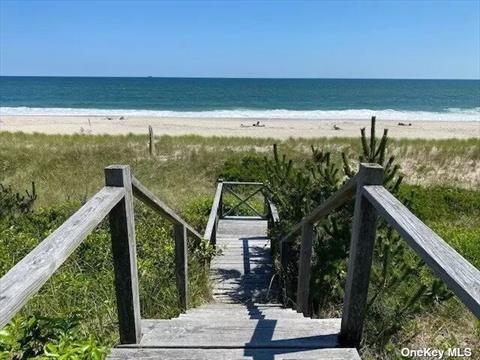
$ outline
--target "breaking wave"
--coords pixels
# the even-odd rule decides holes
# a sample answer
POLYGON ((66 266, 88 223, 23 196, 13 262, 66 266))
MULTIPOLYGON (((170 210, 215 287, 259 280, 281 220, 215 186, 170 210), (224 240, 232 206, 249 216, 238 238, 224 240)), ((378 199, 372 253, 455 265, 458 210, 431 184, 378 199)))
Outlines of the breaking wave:
POLYGON ((57 108, 14 107, 0 107, 0 115, 41 116, 113 116, 183 118, 212 118, 237 119, 241 118, 262 119, 300 119, 323 120, 364 120, 376 115, 379 120, 394 120, 413 121, 417 120, 430 121, 480 121, 480 107, 468 109, 448 108, 441 112, 394 110, 390 109, 377 110, 369 109, 325 110, 296 110, 276 109, 268 110, 246 109, 197 111, 142 110, 128 109, 57 108))

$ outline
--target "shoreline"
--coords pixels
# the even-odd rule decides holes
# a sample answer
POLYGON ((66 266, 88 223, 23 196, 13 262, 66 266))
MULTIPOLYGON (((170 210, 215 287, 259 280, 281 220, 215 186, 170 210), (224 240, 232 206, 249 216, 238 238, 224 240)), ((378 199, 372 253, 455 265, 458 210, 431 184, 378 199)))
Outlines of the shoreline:
MULTIPOLYGON (((0 115, 0 131, 51 134, 125 135, 130 133, 137 134, 148 134, 148 126, 151 125, 156 136, 167 135, 189 135, 286 139, 291 138, 352 137, 358 137, 360 133, 360 128, 370 126, 370 119, 362 120, 326 120, 290 119, 224 118, 158 117, 108 116, 21 115, 0 115), (261 126, 251 126, 259 121, 261 126)), ((400 120, 376 120, 380 129, 389 129, 389 137, 394 138, 448 139, 452 138, 461 139, 480 138, 480 121, 461 121, 455 122, 423 120, 400 120)))

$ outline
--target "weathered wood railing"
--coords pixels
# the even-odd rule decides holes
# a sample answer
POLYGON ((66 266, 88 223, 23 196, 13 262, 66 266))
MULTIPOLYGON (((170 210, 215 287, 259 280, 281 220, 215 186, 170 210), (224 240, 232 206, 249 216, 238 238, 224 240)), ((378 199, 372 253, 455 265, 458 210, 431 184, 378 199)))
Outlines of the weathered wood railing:
POLYGON ((90 233, 109 215, 111 236, 120 339, 121 344, 130 344, 139 343, 141 338, 140 309, 136 255, 135 227, 133 205, 133 196, 135 196, 173 223, 174 229, 177 283, 181 310, 187 309, 188 293, 187 243, 186 243, 187 233, 200 240, 201 236, 171 209, 162 202, 131 175, 129 166, 115 165, 105 168, 105 179, 106 185, 66 221, 3 276, 0 280, 0 328, 7 324, 10 320, 32 296, 36 294, 45 283, 90 233))
POLYGON ((347 202, 355 196, 355 204, 348 264, 348 269, 343 309, 340 338, 343 345, 358 347, 361 341, 366 308, 369 281, 376 231, 377 213, 381 216, 404 238, 411 247, 433 270, 471 311, 475 316, 480 317, 480 271, 467 261, 412 213, 383 186, 383 168, 375 164, 361 164, 358 174, 348 182, 338 191, 295 226, 281 241, 280 252, 282 268, 286 270, 290 248, 288 243, 294 240, 296 235, 301 232, 301 244, 297 285, 297 298, 296 305, 299 312, 308 313, 312 245, 314 233, 314 224, 347 202))
MULTIPOLYGON (((260 182, 249 182, 227 181, 219 180, 217 186, 207 225, 203 238, 214 244, 216 243, 216 235, 219 219, 231 218, 231 215, 240 209, 243 204, 250 212, 256 214, 257 218, 267 219, 271 219, 273 215, 272 210, 275 208, 273 204, 269 203, 265 191, 264 184, 260 182), (250 200, 260 193, 264 195, 264 213, 261 213, 250 204, 249 201, 250 200), (238 201, 234 206, 227 210, 225 210, 224 201, 224 197, 227 193, 231 195, 238 201), (245 187, 254 188, 249 194, 243 197, 238 192, 233 190, 234 187, 245 187)), ((274 211, 278 220, 278 215, 275 209, 274 211)))

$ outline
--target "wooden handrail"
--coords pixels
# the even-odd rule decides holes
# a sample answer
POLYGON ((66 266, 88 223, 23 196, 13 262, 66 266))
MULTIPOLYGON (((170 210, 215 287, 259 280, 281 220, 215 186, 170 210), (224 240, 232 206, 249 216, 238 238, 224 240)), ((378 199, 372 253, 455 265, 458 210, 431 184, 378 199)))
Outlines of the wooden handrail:
POLYGON ((383 186, 365 186, 362 193, 373 205, 379 213, 407 242, 410 246, 425 262, 434 272, 459 298, 472 312, 476 317, 480 319, 480 271, 471 264, 411 212, 383 186))
POLYGON ((412 213, 383 186, 383 168, 375 164, 360 164, 359 173, 326 201, 305 217, 281 240, 281 257, 282 271, 286 270, 288 255, 287 242, 301 230, 302 234, 302 242, 300 252, 297 291, 297 311, 308 314, 308 298, 313 230, 314 223, 355 196, 355 202, 345 295, 344 300, 340 340, 344 346, 360 346, 361 337, 366 310, 366 303, 376 230, 377 212, 398 232, 434 272, 459 298, 472 312, 476 316, 480 319, 480 272, 412 213))
POLYGON ((123 198, 125 193, 124 188, 112 187, 104 187, 88 201, 58 228, 4 275, 0 280, 0 328, 7 324, 10 320, 21 308, 44 284, 88 235, 123 198))
POLYGON ((135 226, 133 208, 133 195, 135 195, 174 224, 176 276, 181 310, 186 311, 188 300, 188 265, 186 236, 187 232, 201 240, 201 236, 173 211, 157 198, 136 179, 131 175, 129 165, 113 165, 105 168, 105 186, 58 228, 0 279, 0 328, 7 324, 26 302, 34 295, 87 236, 109 214, 115 282, 120 339, 121 344, 139 343, 141 336, 141 324, 136 255, 135 226))
POLYGON ((286 242, 291 241, 292 237, 300 232, 302 228, 305 223, 310 223, 314 224, 332 212, 352 199, 355 193, 357 177, 355 176, 350 179, 336 192, 331 196, 323 203, 317 207, 308 215, 303 218, 300 222, 296 224, 288 234, 282 238, 281 242, 286 242))
POLYGON ((184 220, 180 216, 176 214, 174 210, 169 207, 144 186, 139 180, 132 176, 132 187, 134 196, 143 202, 155 211, 159 213, 166 218, 171 222, 176 225, 180 225, 185 226, 189 234, 200 240, 202 239, 202 236, 194 229, 184 220))
POLYGON ((220 181, 217 186, 212 206, 206 228, 203 238, 207 240, 213 244, 215 244, 216 229, 218 224, 219 212, 222 212, 221 208, 223 188, 223 182, 220 181))
POLYGON ((261 182, 250 182, 232 181, 223 181, 221 182, 225 185, 247 185, 258 186, 262 186, 265 184, 261 182))

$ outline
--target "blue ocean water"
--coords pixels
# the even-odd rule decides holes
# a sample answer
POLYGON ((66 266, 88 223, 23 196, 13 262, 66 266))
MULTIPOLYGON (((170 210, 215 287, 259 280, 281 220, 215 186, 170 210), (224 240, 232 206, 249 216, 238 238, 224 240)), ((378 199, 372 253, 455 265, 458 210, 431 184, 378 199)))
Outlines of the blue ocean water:
POLYGON ((380 118, 388 119, 461 120, 480 120, 480 80, 399 80, 355 79, 230 79, 208 78, 120 78, 86 77, 0 77, 0 114, 71 114, 106 115, 111 114, 169 116, 293 118, 332 119, 343 118, 348 119, 365 118, 374 113, 380 118))

